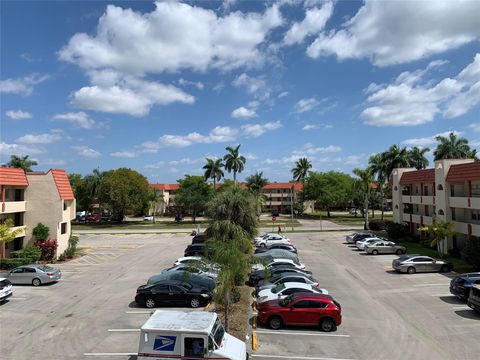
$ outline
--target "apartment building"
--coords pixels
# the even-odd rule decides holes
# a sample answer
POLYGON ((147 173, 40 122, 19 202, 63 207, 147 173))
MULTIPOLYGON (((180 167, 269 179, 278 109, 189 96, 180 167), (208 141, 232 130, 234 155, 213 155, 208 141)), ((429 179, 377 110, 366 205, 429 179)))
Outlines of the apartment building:
POLYGON ((436 219, 453 222, 454 230, 457 234, 447 241, 447 251, 456 248, 461 248, 466 241, 473 236, 480 237, 480 162, 476 162, 472 159, 444 159, 435 162, 434 168, 422 170, 417 170, 413 168, 403 168, 395 169, 392 173, 392 195, 393 215, 395 223, 408 223, 411 232, 423 236, 423 232, 418 230, 425 226, 432 225, 436 219))
POLYGON ((57 255, 63 253, 68 246, 68 242, 71 232, 71 222, 75 217, 75 199, 66 171, 59 169, 52 169, 47 172, 37 172, 25 173, 22 169, 0 168, 0 182, 2 197, 2 206, 0 216, 0 222, 10 217, 14 222, 14 226, 22 231, 14 240, 6 245, 6 252, 7 256, 13 251, 23 248, 26 244, 35 240, 32 234, 33 229, 38 223, 42 223, 50 228, 50 238, 56 239, 58 244, 57 255))
MULTIPOLYGON (((262 188, 262 192, 265 197, 265 200, 262 211, 267 212, 290 213, 290 206, 298 201, 299 195, 303 190, 303 183, 299 182, 274 182, 266 185, 262 188)), ((304 212, 311 212, 314 210, 312 201, 306 201, 304 204, 304 212)))
POLYGON ((159 208, 159 214, 173 214, 176 212, 175 203, 175 195, 179 188, 179 184, 149 184, 150 187, 159 190, 163 196, 163 203, 159 208))

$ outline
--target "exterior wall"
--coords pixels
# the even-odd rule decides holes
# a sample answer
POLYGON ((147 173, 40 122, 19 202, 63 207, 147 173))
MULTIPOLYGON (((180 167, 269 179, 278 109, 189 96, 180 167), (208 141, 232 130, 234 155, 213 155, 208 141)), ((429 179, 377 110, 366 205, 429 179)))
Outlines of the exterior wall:
POLYGON ((24 199, 25 187, 4 185, 0 187, 1 206, 0 209, 0 221, 2 222, 7 219, 11 219, 14 225, 12 231, 18 230, 19 232, 15 239, 5 245, 5 255, 8 257, 12 251, 19 249, 22 245, 25 234, 26 227, 25 224, 25 214, 27 207, 27 203, 24 199))
POLYGON ((402 223, 403 221, 404 198, 403 197, 403 186, 399 184, 403 173, 417 170, 414 168, 398 168, 393 170, 392 175, 392 201, 393 221, 397 223, 402 223))

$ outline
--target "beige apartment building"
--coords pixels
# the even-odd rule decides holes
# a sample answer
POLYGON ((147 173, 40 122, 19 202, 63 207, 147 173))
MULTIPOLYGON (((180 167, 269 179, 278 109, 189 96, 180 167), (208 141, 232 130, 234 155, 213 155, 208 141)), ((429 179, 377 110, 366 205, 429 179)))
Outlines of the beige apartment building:
MULTIPOLYGON (((175 194, 179 188, 179 184, 149 184, 150 187, 159 190, 163 196, 163 202, 159 208, 159 214, 165 214, 169 213, 171 214, 175 213, 175 194)), ((154 212, 151 209, 150 213, 154 212)))
POLYGON ((423 232, 418 230, 425 226, 432 225, 436 219, 453 222, 454 230, 457 234, 447 241, 446 251, 462 248, 465 242, 473 236, 480 237, 480 162, 476 162, 472 159, 447 159, 436 161, 433 169, 417 170, 413 168, 397 168, 392 173, 392 194, 393 218, 396 223, 407 223, 411 232, 423 236, 423 232))
POLYGON ((58 240, 57 256, 63 253, 67 247, 71 231, 71 220, 75 218, 75 199, 66 171, 58 169, 52 169, 45 173, 41 172, 24 173, 23 169, 7 168, 0 168, 1 205, 0 222, 8 218, 13 220, 15 228, 21 230, 18 236, 6 245, 6 257, 13 251, 21 249, 28 243, 34 241, 32 233, 33 229, 38 223, 42 223, 50 228, 50 238, 58 240))

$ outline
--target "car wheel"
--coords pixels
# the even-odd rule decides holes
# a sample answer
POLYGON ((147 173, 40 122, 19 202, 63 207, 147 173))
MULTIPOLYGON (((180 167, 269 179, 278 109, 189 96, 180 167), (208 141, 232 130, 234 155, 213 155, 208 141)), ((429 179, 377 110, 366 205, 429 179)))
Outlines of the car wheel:
POLYGON ((408 268, 407 271, 408 274, 414 274, 416 273, 416 269, 412 266, 408 268))
POLYGON ((440 271, 443 272, 449 272, 450 270, 448 266, 449 265, 444 265, 442 266, 440 271))
POLYGON ((336 330, 336 325, 334 321, 330 318, 325 318, 321 320, 320 325, 320 329, 325 332, 331 332, 336 330))
POLYGON ((400 249, 399 248, 396 252, 397 255, 401 255, 404 254, 404 251, 400 249))
POLYGON ((260 248, 265 248, 266 246, 265 242, 264 244, 263 242, 261 245, 260 243, 260 248))
POLYGON ((145 306, 148 308, 154 308, 156 305, 155 300, 151 298, 147 298, 145 301, 145 306))
POLYGON ((272 316, 271 318, 270 316, 268 323, 270 328, 277 330, 281 328, 282 326, 282 321, 280 317, 276 316, 272 316))
POLYGON ((32 285, 35 286, 40 286, 41 284, 41 280, 37 278, 34 278, 32 281, 32 285))
POLYGON ((193 308, 198 308, 200 306, 200 302, 198 298, 192 298, 190 301, 190 306, 193 308))
POLYGON ((378 255, 378 250, 373 250, 372 253, 372 255, 378 255))

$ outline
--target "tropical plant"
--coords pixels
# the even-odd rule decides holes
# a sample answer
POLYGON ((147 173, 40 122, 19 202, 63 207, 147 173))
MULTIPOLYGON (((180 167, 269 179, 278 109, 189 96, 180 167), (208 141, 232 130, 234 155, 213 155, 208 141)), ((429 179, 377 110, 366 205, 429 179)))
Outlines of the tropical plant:
POLYGON ((39 223, 33 228, 32 233, 38 241, 46 241, 49 235, 49 227, 41 223, 39 223))
POLYGON ((191 211, 193 223, 195 223, 198 212, 204 211, 213 194, 212 188, 207 184, 205 182, 203 176, 192 176, 188 175, 183 179, 178 180, 179 188, 175 196, 175 203, 191 211))
POLYGON ((257 209, 257 217, 260 217, 262 207, 265 201, 265 197, 262 192, 263 187, 268 184, 268 179, 263 177, 263 172, 258 172, 246 178, 247 187, 249 191, 254 196, 257 209))
POLYGON ((163 193, 158 189, 156 188, 150 188, 149 194, 148 195, 148 199, 153 218, 152 222, 155 223, 156 221, 156 214, 162 209, 165 202, 163 193))
POLYGON ((453 132, 451 132, 448 137, 445 137, 440 135, 435 138, 439 143, 434 151, 434 160, 447 159, 475 158, 476 158, 476 150, 472 150, 468 144, 468 140, 465 138, 460 138, 453 132))
POLYGON ((32 171, 32 166, 35 166, 39 164, 35 161, 29 159, 29 155, 26 155, 22 157, 20 157, 16 155, 11 155, 11 160, 7 163, 7 167, 16 168, 22 168, 25 172, 29 172, 32 171))
POLYGON ((426 147, 421 149, 420 148, 416 146, 408 150, 409 164, 414 167, 418 170, 425 169, 429 164, 429 162, 425 155, 429 150, 430 152, 430 148, 426 147))
POLYGON ((15 226, 12 219, 7 219, 3 222, 0 222, 0 242, 1 250, 0 259, 3 259, 5 256, 5 244, 15 239, 22 231, 22 229, 11 229, 15 226))
POLYGON ((444 221, 434 217, 433 224, 419 229, 420 231, 424 231, 428 233, 432 236, 430 243, 429 242, 430 247, 437 247, 438 254, 442 257, 447 254, 446 239, 456 234, 456 233, 453 229, 454 224, 450 221, 444 221))
POLYGON ((377 190, 379 192, 381 199, 381 220, 384 220, 384 212, 385 190, 388 177, 388 173, 386 157, 386 153, 381 153, 374 155, 369 158, 369 166, 373 175, 376 176, 378 185, 377 190))
POLYGON ((408 153, 408 150, 404 147, 401 148, 396 145, 392 145, 383 155, 386 162, 386 166, 387 176, 390 176, 394 168, 410 167, 410 161, 408 153))
POLYGON ((224 167, 229 173, 233 171, 233 175, 235 186, 236 184, 236 174, 241 172, 244 170, 244 166, 246 162, 246 158, 239 153, 239 149, 241 145, 240 143, 236 148, 226 147, 227 153, 223 159, 225 163, 224 167))
POLYGON ((212 160, 214 159, 207 158, 207 164, 203 166, 203 169, 205 169, 204 176, 205 180, 212 179, 213 179, 214 190, 216 190, 216 182, 218 182, 224 177, 224 173, 222 169, 224 165, 222 161, 222 159, 212 160))
POLYGON ((291 169, 292 174, 295 181, 300 181, 304 183, 309 171, 312 167, 312 165, 310 161, 306 158, 299 158, 295 163, 295 167, 291 169))
POLYGON ((367 230, 369 229, 368 221, 369 205, 369 197, 371 186, 373 179, 372 172, 370 168, 362 169, 353 169, 353 172, 360 180, 361 191, 364 193, 364 206, 365 218, 364 229, 367 230))
POLYGON ((93 173, 86 176, 85 175, 85 180, 87 184, 87 187, 90 198, 90 207, 95 201, 99 202, 100 200, 99 190, 102 182, 105 177, 108 173, 104 171, 100 171, 98 167, 91 172, 93 173))
POLYGON ((476 271, 480 271, 480 237, 472 237, 466 241, 463 249, 462 250, 462 258, 468 263, 473 266, 476 271))

